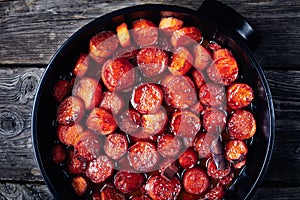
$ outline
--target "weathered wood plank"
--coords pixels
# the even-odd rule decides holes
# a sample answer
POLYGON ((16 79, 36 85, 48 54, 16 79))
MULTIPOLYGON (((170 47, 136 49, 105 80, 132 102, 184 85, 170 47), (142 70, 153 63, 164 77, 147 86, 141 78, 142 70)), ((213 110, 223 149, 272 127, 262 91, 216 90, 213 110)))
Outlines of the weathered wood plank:
POLYGON ((14 183, 0 183, 0 199, 3 200, 47 200, 54 199, 50 192, 46 186, 47 185, 36 183, 26 183, 22 184, 14 183))
POLYGON ((259 187, 254 195, 252 199, 261 200, 261 199, 272 200, 298 200, 300 197, 300 187, 259 187))
POLYGON ((266 76, 268 80, 273 98, 275 111, 276 125, 276 134, 273 154, 270 165, 265 177, 265 184, 268 185, 269 181, 274 183, 289 184, 300 184, 300 176, 299 172, 300 164, 300 147, 299 145, 300 137, 299 133, 300 129, 300 123, 299 125, 300 117, 300 75, 299 71, 266 71, 266 76))
MULTIPOLYGON (((0 173, 0 181, 14 180, 35 181, 41 181, 42 179, 34 159, 30 134, 30 122, 33 98, 39 78, 40 79, 43 69, 31 68, 16 68, 12 69, 6 68, 0 70, 0 160, 1 164, 0 173)), ((266 71, 266 75, 272 91, 276 113, 276 140, 273 155, 268 172, 264 178, 263 183, 267 185, 270 183, 287 184, 300 184, 300 176, 298 172, 300 164, 299 147, 300 136, 298 133, 300 130, 300 126, 299 122, 300 118, 300 93, 295 92, 300 84, 300 71, 266 71)))
POLYGON ((0 180, 42 180, 40 173, 36 164, 34 161, 34 157, 31 139, 31 133, 30 129, 32 105, 37 85, 43 71, 43 69, 38 69, 34 68, 28 69, 17 68, 13 69, 6 68, 4 69, 0 69, 0 97, 1 101, 0 106, 0 161, 1 165, 0 176, 0 180))
MULTIPOLYGON (((61 44, 77 30, 85 24, 106 13, 129 6, 155 2, 149 0, 119 1, 107 1, 103 2, 95 1, 48 1, 44 0, 36 1, 31 0, 19 1, 15 0, 11 1, 0 1, 0 55, 1 57, 0 64, 46 64, 61 44)), ((262 43, 257 51, 257 55, 265 69, 278 68, 299 68, 298 61, 299 63, 300 51, 299 47, 300 41, 300 28, 299 24, 300 18, 300 1, 292 0, 287 1, 265 0, 254 2, 250 0, 237 1, 233 0, 224 0, 222 1, 235 9, 247 18, 257 27, 262 36, 262 43)), ((193 9, 197 8, 201 5, 202 1, 190 0, 181 1, 161 0, 154 3, 172 4, 193 9)))
POLYGON ((300 69, 299 63, 300 51, 299 44, 300 46, 300 17, 296 17, 294 18, 288 18, 288 20, 285 18, 277 18, 263 19, 255 21, 255 25, 259 31, 262 39, 261 42, 256 51, 255 54, 259 59, 263 69, 300 69), (296 27, 295 24, 299 24, 296 27))

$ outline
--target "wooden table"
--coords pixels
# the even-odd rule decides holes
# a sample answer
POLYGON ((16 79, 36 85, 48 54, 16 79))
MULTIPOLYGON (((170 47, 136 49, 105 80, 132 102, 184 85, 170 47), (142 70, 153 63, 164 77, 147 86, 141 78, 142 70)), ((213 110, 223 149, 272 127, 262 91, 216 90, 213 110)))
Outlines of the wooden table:
MULTIPOLYGON (((49 199, 53 198, 45 185, 35 160, 32 146, 30 125, 33 100, 39 80, 51 57, 62 43, 83 25, 104 14, 124 7, 155 2, 148 0, 117 1, 75 0, 54 1, 46 0, 0 0, 0 7, 0 155, 0 199, 49 199)), ((300 78, 300 0, 294 0, 223 0, 223 2, 230 6, 246 17, 261 33, 262 41, 256 52, 258 58, 263 68, 271 88, 276 115, 276 136, 273 154, 268 170, 252 199, 300 199, 300 78)), ((193 9, 199 8, 203 0, 187 0, 181 1, 159 0, 155 3, 173 4, 193 9)))

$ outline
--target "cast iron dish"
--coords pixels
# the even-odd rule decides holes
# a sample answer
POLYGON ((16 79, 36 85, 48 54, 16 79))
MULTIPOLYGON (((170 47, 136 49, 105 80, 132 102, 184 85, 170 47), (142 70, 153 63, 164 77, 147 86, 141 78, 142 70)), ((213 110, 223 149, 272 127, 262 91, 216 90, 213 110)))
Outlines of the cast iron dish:
POLYGON ((253 53, 260 41, 258 34, 249 24, 249 23, 233 10, 222 3, 212 0, 206 0, 197 11, 170 5, 144 5, 131 7, 119 10, 100 17, 83 27, 65 42, 51 60, 46 70, 40 83, 34 104, 32 124, 32 136, 36 158, 44 179, 55 198, 60 199, 80 199, 69 186, 66 174, 53 162, 49 153, 50 149, 52 148, 56 129, 53 123, 56 117, 56 110, 57 106, 54 98, 52 98, 52 91, 55 83, 59 80, 62 75, 65 75, 72 71, 74 64, 74 57, 78 57, 80 53, 89 41, 91 37, 106 27, 114 26, 123 22, 128 22, 143 18, 159 19, 163 16, 173 16, 183 20, 196 24, 204 30, 204 37, 217 43, 231 50, 239 64, 240 73, 244 81, 252 87, 254 91, 255 98, 252 103, 252 111, 257 123, 257 129, 248 153, 246 166, 240 173, 226 193, 225 199, 248 199, 252 196, 259 181, 265 172, 272 153, 275 126, 274 111, 270 90, 263 72, 253 53))

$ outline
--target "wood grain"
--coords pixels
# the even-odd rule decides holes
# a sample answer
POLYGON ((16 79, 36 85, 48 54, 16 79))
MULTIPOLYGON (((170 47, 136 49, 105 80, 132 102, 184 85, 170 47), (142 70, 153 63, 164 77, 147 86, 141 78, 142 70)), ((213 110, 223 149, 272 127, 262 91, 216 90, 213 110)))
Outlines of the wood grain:
POLYGON ((25 183, 21 184, 15 183, 0 183, 0 199, 3 200, 11 199, 16 200, 48 200, 53 199, 52 195, 51 194, 47 188, 46 185, 35 183, 34 184, 30 183, 25 183))
POLYGON ((269 187, 265 188, 259 187, 255 193, 252 199, 258 200, 262 199, 277 200, 298 200, 300 196, 300 187, 269 187))
MULTIPOLYGON (((0 55, 1 57, 0 64, 46 64, 62 43, 81 27, 96 18, 112 11, 129 6, 150 3, 154 1, 146 0, 122 1, 108 1, 102 2, 94 0, 90 1, 85 0, 69 1, 25 0, 23 1, 13 0, 2 0, 0 3, 0 55)), ((250 0, 234 1, 236 0, 223 0, 223 2, 230 6, 246 17, 259 31, 262 37, 262 41, 256 54, 261 62, 264 69, 282 68, 286 69, 299 68, 300 45, 300 1, 294 0, 282 1, 284 0, 262 0, 254 2, 250 0), (277 59, 279 55, 282 59, 277 59)), ((164 0, 159 0, 154 3, 172 4, 193 9, 197 9, 201 4, 202 0, 197 1, 193 0, 178 1, 164 0)))
POLYGON ((299 171, 300 163, 300 147, 299 145, 300 137, 299 133, 300 129, 300 87, 299 89, 300 81, 300 71, 266 71, 266 76, 268 80, 273 98, 275 111, 276 125, 275 136, 276 134, 272 160, 271 158, 270 166, 266 174, 265 185, 277 183, 283 186, 287 186, 291 184, 300 185, 300 173, 295 172, 299 171))
POLYGON ((31 139, 31 115, 33 100, 39 80, 44 69, 28 68, 29 69, 21 68, 13 68, 15 69, 7 68, 0 68, 0 97, 1 101, 0 106, 0 161, 1 165, 0 174, 0 180, 29 180, 33 181, 37 180, 41 181, 42 179, 37 166, 34 161, 34 157, 31 139))

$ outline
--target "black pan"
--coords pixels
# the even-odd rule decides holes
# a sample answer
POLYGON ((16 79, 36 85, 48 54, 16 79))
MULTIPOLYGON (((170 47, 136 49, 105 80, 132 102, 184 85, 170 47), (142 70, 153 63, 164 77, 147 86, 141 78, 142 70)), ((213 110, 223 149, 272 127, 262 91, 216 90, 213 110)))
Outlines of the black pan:
POLYGON ((163 16, 174 16, 197 25, 205 30, 204 37, 217 42, 223 46, 231 49, 240 67, 240 73, 243 80, 253 88, 255 97, 252 108, 257 124, 257 131, 250 146, 246 166, 241 172, 236 180, 226 193, 226 199, 249 199, 253 194, 261 178, 265 172, 271 156, 275 131, 275 127, 274 110, 270 90, 263 72, 258 61, 253 54, 260 41, 259 36, 255 29, 241 16, 233 10, 222 3, 212 0, 206 0, 197 11, 176 6, 166 5, 147 5, 135 6, 115 11, 105 15, 96 19, 79 30, 64 43, 51 60, 40 82, 37 94, 35 98, 32 119, 32 137, 34 148, 36 158, 44 179, 54 197, 58 199, 79 199, 74 193, 70 186, 67 174, 62 171, 52 160, 50 154, 50 150, 53 145, 55 133, 55 126, 53 126, 56 114, 56 103, 52 95, 53 86, 58 81, 60 77, 67 74, 71 71, 80 52, 86 50, 86 45, 91 37, 106 27, 110 27, 125 21, 132 21, 136 19, 151 17, 154 21, 159 19, 163 16))

